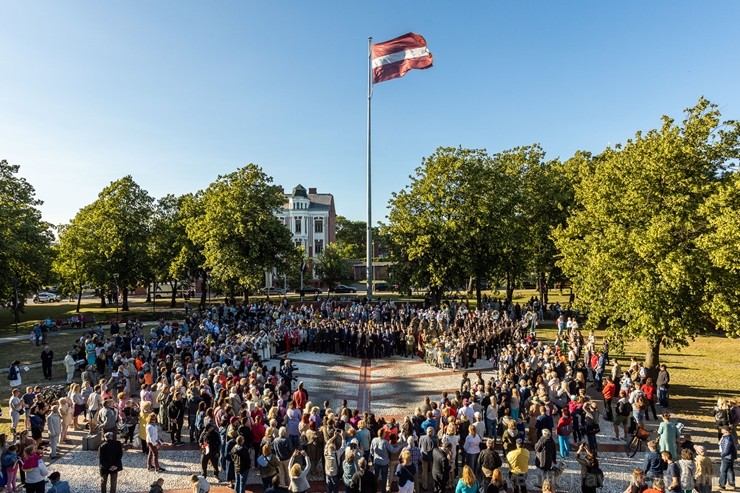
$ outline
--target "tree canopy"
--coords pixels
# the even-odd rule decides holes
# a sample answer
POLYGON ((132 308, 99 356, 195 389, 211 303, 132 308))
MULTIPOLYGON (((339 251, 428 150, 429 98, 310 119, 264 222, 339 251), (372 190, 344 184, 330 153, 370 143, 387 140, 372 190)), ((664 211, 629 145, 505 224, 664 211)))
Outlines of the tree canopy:
POLYGON ((102 307, 106 305, 105 295, 120 289, 122 293, 122 311, 128 311, 128 292, 142 281, 152 280, 154 267, 150 242, 154 200, 129 175, 111 183, 102 190, 95 201, 81 209, 68 225, 64 225, 59 228, 58 254, 53 266, 59 276, 66 291, 78 294, 78 311, 83 287, 89 285, 96 287, 101 298, 102 307))
POLYGON ((480 302, 482 281, 487 278, 495 283, 504 278, 507 285, 507 297, 510 301, 516 281, 534 268, 539 272, 549 272, 553 267, 553 260, 545 258, 553 250, 550 232, 563 218, 564 212, 554 214, 547 208, 552 204, 567 204, 567 184, 557 179, 557 161, 545 162, 543 150, 537 145, 513 148, 490 156, 486 151, 457 148, 440 148, 417 168, 409 186, 392 196, 390 203, 389 225, 382 230, 390 244, 391 258, 396 261, 393 271, 394 280, 404 287, 428 286, 434 299, 438 301, 445 288, 463 286, 469 277, 474 280, 477 298, 480 302))
MULTIPOLYGON (((624 145, 607 149, 591 161, 582 163, 580 182, 575 184, 575 206, 565 226, 556 231, 555 238, 561 257, 559 264, 572 281, 581 306, 589 311, 588 323, 592 326, 605 322, 613 339, 618 342, 628 338, 643 338, 648 342, 647 366, 658 364, 660 347, 683 346, 709 326, 712 316, 709 287, 706 283, 710 259, 707 253, 708 239, 702 240, 709 225, 702 207, 709 200, 709 210, 721 211, 727 202, 711 200, 712 194, 723 185, 729 165, 738 157, 740 132, 737 122, 721 122, 717 107, 702 99, 695 107, 688 109, 684 120, 679 124, 664 116, 662 128, 638 133, 624 145)), ((719 266, 723 252, 714 249, 719 266)))
POLYGON ((35 197, 35 188, 19 175, 19 165, 11 165, 5 160, 0 160, 0 273, 0 305, 12 307, 16 322, 25 301, 26 294, 37 290, 48 277, 52 258, 51 243, 53 237, 50 225, 42 220, 38 207, 43 203, 35 197))
POLYGON ((321 281, 332 288, 348 277, 349 269, 349 264, 343 256, 335 244, 331 244, 326 247, 322 253, 317 259, 315 265, 316 272, 321 281))
POLYGON ((284 259, 296 255, 290 232, 275 215, 275 211, 283 205, 284 197, 280 188, 272 185, 272 179, 254 164, 250 164, 232 173, 220 177, 198 196, 201 213, 189 217, 186 223, 186 230, 193 243, 202 249, 205 267, 210 273, 211 281, 233 297, 240 288, 246 293, 263 285, 265 272, 274 268, 281 272, 285 268, 284 259))

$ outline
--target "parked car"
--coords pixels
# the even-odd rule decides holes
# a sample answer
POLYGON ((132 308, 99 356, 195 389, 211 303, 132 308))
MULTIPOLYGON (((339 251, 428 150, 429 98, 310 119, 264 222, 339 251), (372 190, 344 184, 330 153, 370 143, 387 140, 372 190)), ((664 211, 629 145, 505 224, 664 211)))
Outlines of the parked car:
MULTIPOLYGON (((306 294, 321 294, 322 292, 321 288, 310 286, 304 286, 303 290, 305 295, 306 294)), ((296 288, 294 292, 297 294, 300 294, 301 290, 300 288, 296 288)))
POLYGON ((38 292, 33 298, 33 303, 59 302, 61 299, 58 294, 47 292, 38 292))
POLYGON ((286 293, 285 289, 281 288, 271 287, 266 287, 261 290, 262 294, 268 295, 285 295, 286 293))
POLYGON ((375 291, 379 292, 388 291, 389 287, 389 286, 387 282, 376 282, 373 287, 375 291))
POLYGON ((355 288, 341 284, 329 289, 329 292, 340 293, 356 293, 357 291, 355 288))

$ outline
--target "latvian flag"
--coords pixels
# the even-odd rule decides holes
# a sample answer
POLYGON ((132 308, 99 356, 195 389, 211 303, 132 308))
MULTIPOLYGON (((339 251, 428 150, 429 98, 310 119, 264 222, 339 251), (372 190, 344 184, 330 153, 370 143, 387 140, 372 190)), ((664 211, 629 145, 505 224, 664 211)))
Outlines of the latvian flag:
POLYGON ((372 83, 377 83, 404 76, 406 72, 412 69, 425 69, 431 67, 433 62, 433 55, 429 52, 425 39, 420 35, 413 33, 409 33, 385 42, 372 45, 372 83))

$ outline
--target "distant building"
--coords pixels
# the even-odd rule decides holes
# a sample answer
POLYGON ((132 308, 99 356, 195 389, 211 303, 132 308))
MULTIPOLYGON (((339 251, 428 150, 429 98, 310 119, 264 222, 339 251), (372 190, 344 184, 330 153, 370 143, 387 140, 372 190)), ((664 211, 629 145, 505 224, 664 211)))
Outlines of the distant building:
POLYGON ((336 240, 336 213, 333 195, 326 193, 317 193, 317 188, 311 188, 307 190, 300 184, 294 188, 290 194, 285 194, 285 203, 282 210, 276 215, 291 232, 293 240, 296 246, 303 246, 311 268, 311 277, 315 277, 313 270, 313 261, 323 252, 327 245, 336 240))
MULTIPOLYGON (((373 261, 373 279, 386 281, 389 280, 389 268, 393 266, 394 262, 384 261, 377 261, 373 261)), ((361 281, 366 279, 367 275, 367 265, 366 261, 356 260, 351 262, 353 281, 361 281)))

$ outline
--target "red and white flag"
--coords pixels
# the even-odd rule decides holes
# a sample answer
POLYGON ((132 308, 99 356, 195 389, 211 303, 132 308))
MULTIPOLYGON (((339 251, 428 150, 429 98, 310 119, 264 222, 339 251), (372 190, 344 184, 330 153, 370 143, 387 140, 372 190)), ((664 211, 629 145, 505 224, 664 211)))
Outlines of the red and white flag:
POLYGON ((373 84, 404 76, 406 72, 412 69, 425 69, 431 67, 433 63, 433 56, 428 49, 425 39, 420 35, 413 33, 408 33, 392 40, 372 45, 372 80, 373 84))

